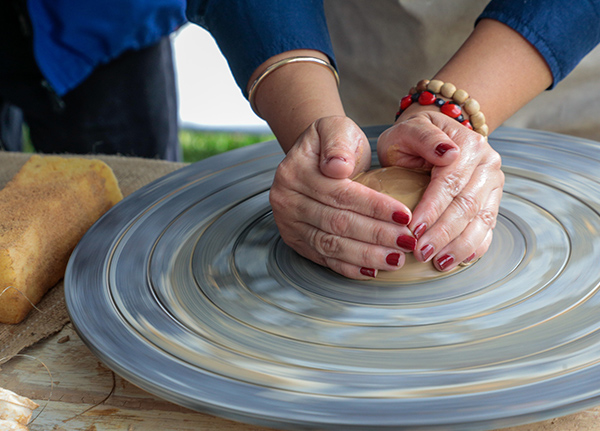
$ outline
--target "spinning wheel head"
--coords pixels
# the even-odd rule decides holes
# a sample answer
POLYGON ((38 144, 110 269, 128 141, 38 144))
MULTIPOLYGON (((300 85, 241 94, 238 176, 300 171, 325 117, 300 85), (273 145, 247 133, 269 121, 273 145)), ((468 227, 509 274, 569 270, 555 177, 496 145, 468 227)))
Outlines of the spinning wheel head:
MULTIPOLYGON (((67 303, 74 325, 92 350, 111 368, 140 387, 184 406, 231 418, 280 428, 383 429, 490 429, 556 416, 597 403, 600 395, 600 323, 598 318, 600 275, 597 263, 600 259, 600 190, 597 168, 600 162, 597 144, 556 135, 506 129, 497 131, 489 140, 504 159, 506 186, 493 242, 488 252, 475 264, 435 279, 369 282, 349 280, 300 257, 281 241, 270 211, 267 192, 282 154, 274 142, 237 150, 182 169, 135 193, 104 216, 86 235, 72 256, 65 280, 67 303)), ((373 139, 381 131, 373 129, 367 132, 373 139)))

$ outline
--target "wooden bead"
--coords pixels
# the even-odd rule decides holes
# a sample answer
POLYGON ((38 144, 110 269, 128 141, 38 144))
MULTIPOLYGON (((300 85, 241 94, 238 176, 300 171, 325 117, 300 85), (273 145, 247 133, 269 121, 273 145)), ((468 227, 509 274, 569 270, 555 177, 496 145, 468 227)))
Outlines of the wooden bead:
POLYGON ((444 82, 440 80, 431 80, 427 86, 427 90, 428 90, 436 94, 439 94, 442 86, 443 86, 444 82))
POLYGON ((412 95, 417 93, 417 89, 415 87, 411 87, 411 89, 409 91, 409 95, 412 95))
POLYGON ((474 128, 474 131, 480 134, 485 137, 487 137, 489 134, 489 127, 486 125, 488 124, 485 124, 478 128, 474 128))
POLYGON ((422 92, 426 90, 427 90, 427 85, 428 85, 430 81, 426 79, 419 81, 416 86, 416 87, 417 92, 422 92))
POLYGON ((453 84, 449 83, 445 83, 441 88, 440 92, 443 96, 451 99, 456 91, 456 87, 453 84))
POLYGON ((462 105, 469 97, 468 93, 461 89, 459 89, 454 92, 452 98, 457 104, 462 105))
POLYGON ((464 103, 463 110, 470 116, 475 114, 480 111, 480 106, 478 102, 472 98, 468 98, 464 103))
POLYGON ((480 111, 470 116, 470 121, 475 130, 476 129, 477 129, 484 125, 485 125, 486 121, 484 114, 480 111))

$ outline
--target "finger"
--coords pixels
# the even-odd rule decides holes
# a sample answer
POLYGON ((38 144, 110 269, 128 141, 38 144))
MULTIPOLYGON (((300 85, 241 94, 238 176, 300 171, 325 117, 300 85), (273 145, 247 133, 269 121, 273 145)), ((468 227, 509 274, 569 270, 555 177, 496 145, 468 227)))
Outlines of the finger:
POLYGON ((439 250, 459 235, 477 214, 487 205, 491 197, 495 203, 499 204, 504 177, 502 172, 491 168, 486 165, 480 165, 474 172, 470 182, 450 201, 449 205, 445 208, 439 203, 449 199, 447 189, 443 189, 447 193, 437 192, 443 197, 436 200, 431 198, 425 202, 425 198, 420 202, 421 208, 414 209, 420 219, 414 218, 411 228, 421 243, 428 243, 434 246, 434 250, 439 250), (431 226, 424 234, 423 226, 431 226), (494 194, 495 189, 498 193, 494 194))
POLYGON ((326 176, 339 179, 346 178, 352 178, 360 172, 368 169, 371 164, 371 152, 368 140, 364 133, 353 121, 346 117, 328 117, 318 120, 315 124, 316 130, 320 144, 320 160, 319 165, 322 173, 326 176))
MULTIPOLYGON (((334 208, 351 210, 370 217, 389 222, 405 225, 409 223, 412 215, 407 206, 395 199, 366 187, 347 178, 335 179, 324 176, 318 166, 320 146, 316 123, 308 128, 278 167, 270 194, 271 204, 275 210, 280 210, 290 213, 289 207, 292 203, 290 197, 293 193, 313 199, 334 208)), ((362 159, 371 159, 365 155, 362 159)))
POLYGON ((436 170, 432 173, 432 179, 421 200, 414 210, 410 227, 417 238, 421 238, 427 229, 436 226, 437 232, 430 234, 437 237, 436 246, 440 247, 452 240, 480 210, 494 189, 500 189, 500 194, 504 183, 504 175, 500 169, 501 161, 498 155, 494 152, 485 157, 489 160, 484 164, 480 164, 475 167, 460 164, 436 170))
POLYGON ((460 235, 446 246, 441 249, 433 261, 436 268, 441 271, 445 271, 453 269, 459 263, 466 260, 472 260, 476 256, 481 257, 490 245, 486 242, 494 228, 500 200, 501 192, 494 191, 490 197, 487 205, 481 210, 460 235))
POLYGON ((328 233, 304 223, 300 223, 295 226, 295 241, 290 246, 294 245, 297 252, 315 262, 329 267, 332 260, 346 263, 358 268, 370 268, 376 270, 382 269, 392 271, 398 269, 404 264, 405 254, 396 249, 373 245, 328 233))
POLYGON ((360 280, 370 280, 376 277, 378 273, 377 269, 365 267, 361 267, 354 265, 335 259, 326 259, 326 266, 338 273, 348 278, 360 280))
POLYGON ((477 250, 459 264, 460 265, 466 266, 477 261, 486 253, 490 246, 493 238, 493 230, 488 232, 484 241, 477 249, 477 250))
POLYGON ((447 166, 456 161, 460 156, 460 148, 456 143, 439 125, 455 133, 451 126, 465 128, 443 114, 433 112, 429 113, 423 112, 396 124, 382 133, 379 137, 377 147, 379 160, 383 166, 395 165, 413 169, 429 168, 433 166, 447 166), (436 123, 431 122, 434 118, 436 123))
POLYGON ((400 226, 368 217, 353 211, 336 209, 322 204, 313 200, 306 200, 295 211, 298 219, 322 231, 341 237, 349 238, 366 243, 398 248, 405 252, 411 252, 415 250, 417 241, 407 226, 400 226))
POLYGON ((348 179, 339 180, 325 179, 318 175, 310 175, 308 171, 303 172, 295 169, 294 166, 278 169, 270 195, 271 205, 275 208, 284 210, 292 205, 299 207, 303 205, 309 205, 309 200, 315 201, 324 206, 340 210, 348 210, 368 217, 387 222, 403 225, 407 225, 410 221, 412 214, 410 210, 406 205, 390 196, 383 194, 363 185, 348 179), (296 195, 293 199, 289 199, 292 194, 296 195))

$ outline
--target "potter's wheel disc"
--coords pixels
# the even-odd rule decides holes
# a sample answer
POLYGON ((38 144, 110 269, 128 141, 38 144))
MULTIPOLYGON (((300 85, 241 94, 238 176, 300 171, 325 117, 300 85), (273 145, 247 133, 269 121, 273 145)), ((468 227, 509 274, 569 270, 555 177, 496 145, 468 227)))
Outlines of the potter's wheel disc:
MULTIPOLYGON (((490 429, 549 418, 600 403, 600 183, 600 148, 597 143, 559 135, 514 129, 499 129, 489 140, 502 157, 507 182, 492 246, 482 260, 454 274, 426 282, 397 284, 351 281, 299 257, 281 241, 269 209, 268 190, 282 154, 276 142, 260 144, 220 155, 177 171, 136 192, 108 212, 81 241, 71 258, 65 279, 67 303, 72 320, 84 341, 114 371, 147 391, 190 408, 253 423, 281 428, 390 429, 490 429)), ((374 138, 381 130, 374 128, 367 131, 374 138)))

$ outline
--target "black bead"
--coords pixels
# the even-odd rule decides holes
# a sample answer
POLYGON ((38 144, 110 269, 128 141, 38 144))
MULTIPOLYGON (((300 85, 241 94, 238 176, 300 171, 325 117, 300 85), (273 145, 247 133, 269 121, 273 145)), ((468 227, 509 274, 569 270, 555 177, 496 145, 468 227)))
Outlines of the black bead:
POLYGON ((437 98, 434 103, 435 105, 435 106, 439 107, 443 106, 446 102, 442 99, 441 98, 437 98))
POLYGON ((418 100, 421 94, 421 92, 416 92, 418 93, 413 94, 411 98, 413 102, 419 101, 418 100))
POLYGON ((456 118, 457 121, 462 123, 464 121, 464 117, 462 114, 460 115, 456 118))

